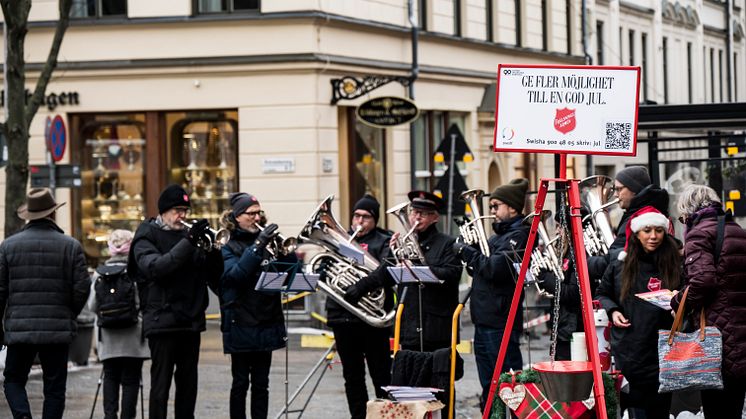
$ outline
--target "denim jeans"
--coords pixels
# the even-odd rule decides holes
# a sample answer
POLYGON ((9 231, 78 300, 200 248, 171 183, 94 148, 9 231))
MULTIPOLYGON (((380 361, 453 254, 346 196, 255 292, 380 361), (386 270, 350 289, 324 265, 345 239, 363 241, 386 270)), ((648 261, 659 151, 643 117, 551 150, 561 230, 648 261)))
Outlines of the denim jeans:
MULTIPOLYGON (((486 402, 504 330, 475 325, 474 334, 474 352, 479 379, 482 389, 482 393, 480 401, 480 405, 483 411, 486 402)), ((515 371, 521 370, 523 366, 522 355, 520 349, 520 332, 514 330, 510 336, 510 340, 508 344, 507 351, 501 372, 509 371, 511 368, 515 371)))
POLYGON ((26 390, 26 385, 31 367, 38 352, 43 372, 43 389, 44 397, 42 419, 57 419, 62 418, 64 413, 67 372, 68 351, 69 345, 65 344, 15 344, 8 346, 5 370, 4 392, 13 417, 17 419, 26 416, 31 417, 30 407, 26 390))

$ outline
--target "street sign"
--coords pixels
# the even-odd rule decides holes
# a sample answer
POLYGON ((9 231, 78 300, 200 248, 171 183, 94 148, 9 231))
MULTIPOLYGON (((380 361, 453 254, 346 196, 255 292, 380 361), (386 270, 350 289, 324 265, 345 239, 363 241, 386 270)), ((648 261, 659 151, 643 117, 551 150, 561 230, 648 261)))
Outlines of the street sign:
POLYGON ((494 141, 494 151, 609 155, 632 156, 636 154, 640 67, 529 65, 500 64, 498 68, 498 73, 494 141))
POLYGON ((456 124, 452 124, 436 150, 433 159, 437 162, 450 162, 450 152, 452 145, 454 150, 454 161, 462 161, 466 163, 473 161, 473 155, 464 138, 460 130, 456 124), (450 143, 455 140, 455 145, 450 143))
POLYGON ((358 106, 356 113, 358 118, 367 125, 379 128, 384 128, 404 124, 414 121, 419 116, 419 110, 414 102, 406 98, 385 96, 374 98, 367 101, 358 106))
POLYGON ((52 121, 47 134, 46 128, 45 131, 47 148, 51 155, 54 162, 59 162, 63 158, 66 147, 66 129, 64 121, 60 115, 56 115, 52 121))
MULTIPOLYGON (((465 213, 466 202, 460 199, 460 195, 468 189, 464 179, 457 168, 453 173, 453 190, 451 191, 449 187, 451 172, 450 166, 439 180, 433 192, 438 195, 447 202, 452 202, 451 216, 463 216, 465 213)), ((448 221, 450 224, 450 219, 448 221)))
MULTIPOLYGON (((55 177, 56 187, 75 188, 82 186, 80 165, 55 165, 55 177)), ((29 167, 30 177, 30 181, 31 187, 50 187, 50 169, 48 165, 33 165, 29 167)))

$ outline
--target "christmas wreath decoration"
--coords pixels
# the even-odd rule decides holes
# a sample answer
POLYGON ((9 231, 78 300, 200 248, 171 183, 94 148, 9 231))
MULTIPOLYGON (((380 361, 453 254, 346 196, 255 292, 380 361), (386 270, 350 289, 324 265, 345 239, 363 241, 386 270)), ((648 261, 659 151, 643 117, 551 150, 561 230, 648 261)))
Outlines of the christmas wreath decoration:
MULTIPOLYGON (((505 395, 513 411, 516 408, 525 395, 526 389, 524 385, 529 383, 538 384, 541 382, 538 372, 532 369, 528 369, 513 373, 504 373, 500 375, 499 383, 508 383, 513 385, 512 390, 505 395)), ((604 385, 605 401, 608 418, 616 418, 618 402, 614 379, 609 373, 602 373, 604 385)), ((490 415, 490 419, 505 419, 506 405, 501 396, 499 387, 493 398, 493 402, 490 415)))

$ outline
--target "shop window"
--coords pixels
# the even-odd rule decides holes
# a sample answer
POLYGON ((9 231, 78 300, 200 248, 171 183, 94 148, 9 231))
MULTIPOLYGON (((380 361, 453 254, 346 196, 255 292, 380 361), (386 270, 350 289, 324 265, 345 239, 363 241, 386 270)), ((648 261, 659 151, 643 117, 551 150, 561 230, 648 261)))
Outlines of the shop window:
POLYGON ((74 18, 97 18, 109 16, 125 16, 127 13, 127 0, 73 0, 71 9, 70 16, 74 18))
POLYGON ((181 184, 188 192, 192 201, 192 219, 206 218, 216 227, 223 211, 229 207, 228 200, 230 193, 237 191, 236 165, 237 147, 237 116, 235 112, 194 114, 173 112, 165 115, 168 138, 167 165, 168 183, 181 184))
MULTIPOLYGON (((385 167, 385 129, 374 127, 363 124, 355 116, 354 108, 348 108, 348 121, 352 121, 348 135, 349 159, 349 168, 350 180, 348 186, 349 197, 351 206, 360 198, 367 193, 375 197, 381 204, 382 210, 386 210, 385 167)), ((385 217, 381 217, 381 222, 385 222, 385 217)))
POLYGON ((76 142, 79 146, 73 159, 81 166, 81 188, 74 191, 74 201, 80 211, 81 217, 74 217, 74 223, 80 223, 77 228, 79 238, 90 261, 95 265, 108 258, 107 238, 110 232, 115 229, 125 229, 134 231, 144 218, 145 212, 144 190, 145 162, 145 114, 124 114, 113 118, 106 116, 87 116, 73 119, 73 125, 79 134, 76 142))
POLYGON ((258 11, 260 7, 260 0, 195 0, 197 13, 203 14, 204 13, 225 13, 247 11, 258 11))

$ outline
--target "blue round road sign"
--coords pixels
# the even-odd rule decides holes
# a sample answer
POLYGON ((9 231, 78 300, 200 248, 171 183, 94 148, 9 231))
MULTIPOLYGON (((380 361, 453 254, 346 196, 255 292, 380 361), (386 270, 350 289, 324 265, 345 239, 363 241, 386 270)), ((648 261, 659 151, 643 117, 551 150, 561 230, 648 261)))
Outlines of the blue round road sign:
POLYGON ((58 114, 52 121, 49 133, 47 144, 48 149, 52 156, 52 158, 55 162, 59 162, 62 158, 64 154, 66 146, 66 130, 63 118, 58 114))

